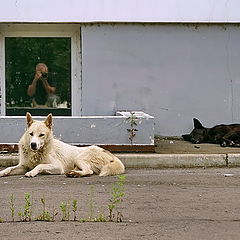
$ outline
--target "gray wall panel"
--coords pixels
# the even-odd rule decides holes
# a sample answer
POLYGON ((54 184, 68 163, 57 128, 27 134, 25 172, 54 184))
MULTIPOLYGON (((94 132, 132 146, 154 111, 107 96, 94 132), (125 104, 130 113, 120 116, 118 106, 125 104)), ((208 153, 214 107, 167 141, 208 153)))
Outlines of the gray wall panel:
POLYGON ((198 117, 207 127, 220 123, 240 122, 240 50, 239 46, 240 40, 240 29, 238 25, 224 25, 156 24, 96 24, 82 26, 82 57, 83 63, 82 70, 83 74, 82 103, 83 115, 112 115, 118 110, 141 110, 155 117, 155 133, 162 135, 180 135, 191 130, 193 117, 198 117))

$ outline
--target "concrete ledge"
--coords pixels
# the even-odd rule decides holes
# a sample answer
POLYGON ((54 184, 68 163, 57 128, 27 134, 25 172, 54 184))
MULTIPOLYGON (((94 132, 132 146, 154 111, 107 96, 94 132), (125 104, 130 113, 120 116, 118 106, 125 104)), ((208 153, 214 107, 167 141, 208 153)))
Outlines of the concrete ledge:
MULTIPOLYGON (((118 116, 62 116, 64 117, 54 116, 53 121, 53 130, 55 137, 67 143, 75 145, 149 145, 154 147, 154 117, 151 116, 143 112, 137 111, 132 113, 128 112, 117 112, 118 116)), ((18 143, 26 127, 26 120, 25 116, 0 116, 0 126, 1 130, 0 139, 0 144, 8 144, 13 145, 18 143)), ((34 119, 39 120, 45 120, 46 117, 35 116, 34 119)))
MULTIPOLYGON (((130 154, 120 153, 115 155, 121 159, 124 164, 126 168, 184 168, 205 167, 236 167, 240 166, 240 154, 140 154, 130 154)), ((0 167, 6 167, 16 165, 18 162, 18 154, 2 154, 0 157, 0 167)))

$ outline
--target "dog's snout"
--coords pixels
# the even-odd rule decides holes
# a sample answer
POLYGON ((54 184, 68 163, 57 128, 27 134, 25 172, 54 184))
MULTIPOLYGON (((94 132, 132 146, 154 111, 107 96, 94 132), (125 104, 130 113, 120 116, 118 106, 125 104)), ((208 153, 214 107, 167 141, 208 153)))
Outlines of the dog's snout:
POLYGON ((31 142, 31 149, 36 150, 37 149, 37 145, 36 142, 31 142))

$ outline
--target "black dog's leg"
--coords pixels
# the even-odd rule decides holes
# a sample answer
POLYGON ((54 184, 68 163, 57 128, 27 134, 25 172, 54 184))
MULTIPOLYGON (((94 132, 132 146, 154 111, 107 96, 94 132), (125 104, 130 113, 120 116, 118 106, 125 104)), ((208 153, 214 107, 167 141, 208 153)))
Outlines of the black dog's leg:
POLYGON ((238 132, 230 132, 226 134, 222 137, 220 144, 223 147, 228 147, 226 146, 233 147, 240 147, 240 133, 238 132))

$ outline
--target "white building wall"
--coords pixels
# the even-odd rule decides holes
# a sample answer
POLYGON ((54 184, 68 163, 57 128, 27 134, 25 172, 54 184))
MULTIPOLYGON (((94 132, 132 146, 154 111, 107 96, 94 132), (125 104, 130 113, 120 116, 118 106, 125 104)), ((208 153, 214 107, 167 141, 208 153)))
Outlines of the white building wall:
POLYGON ((240 0, 66 0, 43 0, 39 1, 29 0, 0 0, 0 22, 62 22, 99 22, 240 22, 240 16, 239 11, 240 7, 240 0))

